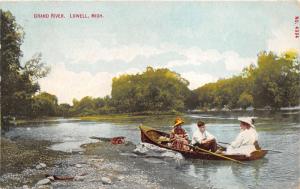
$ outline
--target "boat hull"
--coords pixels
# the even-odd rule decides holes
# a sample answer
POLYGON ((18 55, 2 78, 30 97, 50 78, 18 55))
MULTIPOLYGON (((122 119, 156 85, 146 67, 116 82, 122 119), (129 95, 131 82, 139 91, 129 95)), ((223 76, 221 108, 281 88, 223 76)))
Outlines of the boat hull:
MULTIPOLYGON (((185 158, 190 158, 208 160, 227 160, 225 159, 208 153, 197 151, 188 151, 180 150, 170 147, 166 144, 158 142, 158 139, 160 136, 169 137, 169 134, 161 131, 156 130, 150 127, 142 126, 140 126, 141 134, 141 141, 144 142, 149 143, 154 145, 181 153, 185 158)), ((264 157, 267 153, 267 151, 265 150, 258 150, 251 153, 250 157, 249 157, 245 155, 222 155, 239 161, 248 161, 260 159, 264 157)))

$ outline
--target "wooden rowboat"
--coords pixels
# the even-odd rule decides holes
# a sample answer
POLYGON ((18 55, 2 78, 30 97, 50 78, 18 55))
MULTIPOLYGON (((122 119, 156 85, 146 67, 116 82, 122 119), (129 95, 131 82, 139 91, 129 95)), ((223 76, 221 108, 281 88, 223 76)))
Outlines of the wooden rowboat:
MULTIPOLYGON (((180 153, 186 158, 191 158, 209 160, 225 160, 224 158, 213 155, 205 152, 195 151, 189 151, 179 150, 171 147, 167 145, 167 142, 160 142, 159 137, 164 137, 169 138, 169 134, 161 131, 156 130, 150 127, 142 126, 140 126, 141 134, 141 141, 144 142, 148 143, 153 144, 160 147, 179 152, 180 153)), ((243 161, 247 161, 260 159, 264 157, 267 153, 267 150, 258 150, 251 153, 250 157, 249 157, 245 155, 223 155, 223 156, 234 159, 234 160, 243 161)))

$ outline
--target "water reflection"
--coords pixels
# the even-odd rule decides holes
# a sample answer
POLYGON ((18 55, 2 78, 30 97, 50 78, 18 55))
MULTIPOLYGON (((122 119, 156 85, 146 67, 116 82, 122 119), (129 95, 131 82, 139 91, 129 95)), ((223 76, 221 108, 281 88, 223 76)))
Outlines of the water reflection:
POLYGON ((218 161, 196 160, 190 160, 186 165, 181 168, 184 173, 192 177, 193 177, 193 182, 198 184, 205 183, 208 187, 215 188, 238 188, 236 189, 245 188, 261 188, 261 181, 263 172, 260 171, 262 167, 263 167, 269 162, 265 159, 259 161, 251 162, 247 165, 242 165, 231 162, 225 161, 218 161))

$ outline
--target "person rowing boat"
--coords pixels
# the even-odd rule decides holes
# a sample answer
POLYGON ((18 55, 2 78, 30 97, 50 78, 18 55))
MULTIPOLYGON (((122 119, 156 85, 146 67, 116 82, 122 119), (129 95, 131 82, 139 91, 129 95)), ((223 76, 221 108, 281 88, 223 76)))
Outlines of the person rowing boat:
POLYGON ((193 134, 192 140, 191 144, 200 148, 214 152, 218 149, 217 148, 216 138, 206 130, 206 127, 204 122, 200 120, 200 121, 197 122, 197 129, 193 134))

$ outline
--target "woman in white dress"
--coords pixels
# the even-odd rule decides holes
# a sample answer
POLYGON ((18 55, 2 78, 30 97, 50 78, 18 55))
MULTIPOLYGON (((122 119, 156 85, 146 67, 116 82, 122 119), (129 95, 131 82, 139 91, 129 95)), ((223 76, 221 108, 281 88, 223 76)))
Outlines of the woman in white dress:
POLYGON ((254 123, 252 118, 248 117, 241 117, 237 119, 240 121, 240 127, 241 131, 234 141, 229 145, 224 153, 227 154, 243 154, 249 156, 253 151, 257 150, 258 145, 257 140, 258 142, 258 135, 253 124, 254 123))

